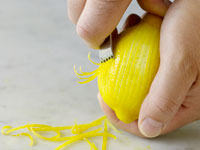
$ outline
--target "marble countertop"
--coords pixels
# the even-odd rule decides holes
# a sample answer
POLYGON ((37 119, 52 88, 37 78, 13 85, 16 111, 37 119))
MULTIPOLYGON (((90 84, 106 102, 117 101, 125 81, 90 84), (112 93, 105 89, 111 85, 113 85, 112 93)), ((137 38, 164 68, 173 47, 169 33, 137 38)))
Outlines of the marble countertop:
MULTIPOLYGON (((6 125, 18 126, 30 123, 40 123, 59 126, 72 124, 75 119, 82 123, 86 123, 103 115, 96 98, 97 88, 96 80, 84 85, 77 84, 77 79, 73 72, 73 64, 80 65, 86 70, 90 71, 97 67, 93 65, 87 60, 87 54, 89 50, 82 41, 76 34, 74 25, 68 21, 67 17, 65 0, 61 0, 57 1, 53 0, 0 0, 1 3, 0 8, 0 128, 6 125)), ((200 122, 198 121, 184 127, 170 134, 154 139, 143 139, 127 133, 119 134, 117 141, 109 140, 109 150, 144 150, 145 147, 150 146, 152 150, 200 150, 200 122)), ((29 147, 29 141, 25 138, 17 138, 0 135, 0 150, 53 150, 59 143, 51 143, 43 141, 38 141, 37 145, 33 147, 29 147)), ((83 143, 79 143, 68 149, 79 150, 85 150, 89 149, 87 145, 83 143)), ((131 7, 135 7, 134 11, 140 14, 143 12, 132 3, 131 7)), ((95 52, 92 56, 97 61, 97 55, 95 52)), ((129 8, 126 15, 130 13, 132 8, 129 8)), ((99 146, 101 140, 97 143, 99 146)))

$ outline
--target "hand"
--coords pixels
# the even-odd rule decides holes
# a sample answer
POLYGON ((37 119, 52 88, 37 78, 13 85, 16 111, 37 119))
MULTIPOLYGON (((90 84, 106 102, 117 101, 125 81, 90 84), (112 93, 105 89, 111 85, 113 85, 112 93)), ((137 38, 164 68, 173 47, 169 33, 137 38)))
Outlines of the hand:
POLYGON ((176 0, 170 7, 164 19, 161 30, 160 49, 160 65, 159 69, 148 94, 142 105, 138 121, 128 124, 126 124, 118 120, 114 113, 103 101, 99 94, 98 97, 103 110, 114 125, 127 131, 140 136, 151 137, 155 137, 161 134, 165 134, 192 122, 196 120, 200 120, 200 81, 199 77, 200 73, 200 28, 199 30, 200 22, 199 9, 200 5, 200 1, 190 0, 192 1, 184 0, 176 0))
MULTIPOLYGON (((78 34, 91 48, 98 49, 103 42, 112 32, 116 27, 122 16, 129 5, 131 1, 132 0, 68 0, 68 15, 71 21, 76 24, 76 29, 78 34)), ((143 9, 147 10, 149 12, 160 15, 160 16, 164 16, 165 13, 170 4, 168 0, 138 0, 143 9)))

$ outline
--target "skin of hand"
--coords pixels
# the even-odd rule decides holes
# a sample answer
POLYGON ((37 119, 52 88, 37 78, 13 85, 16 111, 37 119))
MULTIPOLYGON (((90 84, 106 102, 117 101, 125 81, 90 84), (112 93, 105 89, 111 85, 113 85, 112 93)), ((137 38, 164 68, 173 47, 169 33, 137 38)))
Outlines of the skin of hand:
MULTIPOLYGON (((76 24, 76 29, 79 36, 85 41, 88 46, 94 49, 99 49, 100 46, 104 41, 114 30, 119 22, 125 11, 131 2, 131 0, 68 0, 67 3, 67 7, 69 19, 75 24, 76 24)), ((138 0, 138 1, 142 8, 154 14, 159 14, 157 15, 163 16, 165 13, 170 4, 171 3, 167 0, 138 0)))
MULTIPOLYGON (((200 5, 200 1, 192 0, 177 0, 169 6, 169 5, 160 0, 150 0, 146 1, 144 0, 139 2, 142 8, 152 13, 163 16, 167 10, 161 29, 160 50, 160 66, 154 80, 153 81, 150 90, 141 107, 138 121, 129 124, 125 124, 118 119, 113 111, 104 102, 98 93, 98 97, 101 107, 110 120, 115 126, 137 135, 139 136, 152 138, 172 131, 185 125, 197 120, 200 120, 200 81, 199 77, 200 71, 200 31, 199 27, 200 23, 199 9, 200 5), (154 2, 155 6, 150 4, 154 2)), ((99 40, 95 41, 89 40, 92 33, 90 30, 90 35, 86 35, 81 34, 83 39, 90 43, 89 45, 100 45, 107 34, 105 33, 101 35, 99 40)), ((139 22, 140 18, 134 15, 130 15, 126 21, 124 28, 127 28, 139 22)), ((108 23, 107 24, 110 28, 104 32, 112 31, 115 27, 108 23)), ((101 29, 101 27, 94 27, 97 29, 101 29)), ((101 20, 99 24, 103 24, 101 20)))

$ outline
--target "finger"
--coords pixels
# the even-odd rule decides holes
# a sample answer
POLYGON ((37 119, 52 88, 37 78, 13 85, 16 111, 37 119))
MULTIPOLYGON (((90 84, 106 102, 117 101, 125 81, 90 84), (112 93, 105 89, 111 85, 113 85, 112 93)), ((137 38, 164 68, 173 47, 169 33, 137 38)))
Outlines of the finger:
POLYGON ((198 118, 194 118, 197 116, 193 114, 194 110, 193 112, 192 108, 189 108, 181 107, 178 112, 177 112, 175 116, 172 120, 162 132, 161 134, 165 134, 173 131, 179 128, 184 126, 185 125, 190 123, 196 120, 198 118))
POLYGON ((75 24, 76 24, 81 14, 86 2, 86 0, 67 0, 67 6, 68 16, 71 21, 75 24))
POLYGON ((83 38, 86 42, 91 48, 98 49, 108 35, 110 35, 117 25, 121 18, 131 1, 132 0, 87 0, 86 4, 80 17, 77 24, 77 32, 81 38, 83 38))
POLYGON ((101 107, 107 117, 111 122, 112 124, 118 128, 122 129, 128 132, 136 135, 142 137, 144 137, 140 132, 138 128, 138 123, 137 121, 131 122, 133 123, 126 124, 121 121, 116 117, 115 113, 103 100, 99 92, 98 95, 98 99, 101 107))
POLYGON ((135 25, 139 23, 141 19, 138 15, 134 14, 132 14, 128 16, 121 30, 122 31, 125 29, 135 25))
MULTIPOLYGON (((181 53, 177 50, 173 50, 177 53, 164 53, 167 54, 163 57, 161 54, 161 60, 159 69, 157 74, 152 84, 149 92, 141 107, 139 119, 139 127, 140 131, 144 136, 149 137, 154 137, 160 135, 170 121, 172 120, 179 109, 186 95, 196 78, 196 73, 193 71, 194 69, 190 62, 188 62, 187 55, 181 53)), ((161 42, 161 49, 165 48, 165 50, 165 51, 169 51, 166 48, 172 48, 168 46, 163 47, 162 40, 161 42)))
POLYGON ((171 3, 169 0, 138 0, 139 5, 140 3, 141 8, 147 11, 148 12, 158 15, 162 17, 164 16, 171 3))
POLYGON ((199 95, 196 95, 197 92, 198 94, 199 88, 197 86, 200 84, 193 84, 192 87, 188 93, 182 105, 178 111, 175 116, 172 120, 163 131, 162 134, 165 134, 175 130, 179 128, 184 126, 184 125, 188 124, 197 120, 199 120, 199 110, 200 106, 199 99, 199 95))

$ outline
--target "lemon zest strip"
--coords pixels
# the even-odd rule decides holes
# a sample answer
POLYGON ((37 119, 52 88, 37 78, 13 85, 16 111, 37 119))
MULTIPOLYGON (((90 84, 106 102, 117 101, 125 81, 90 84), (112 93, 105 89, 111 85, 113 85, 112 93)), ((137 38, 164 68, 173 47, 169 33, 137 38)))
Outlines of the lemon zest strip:
MULTIPOLYGON (((107 145, 107 136, 103 136, 103 139, 102 150, 106 150, 107 148, 106 149, 107 145)), ((107 121, 105 121, 104 124, 104 133, 108 133, 107 121)))
MULTIPOLYGON (((5 126, 1 129, 1 133, 4 135, 7 135, 13 132, 18 130, 27 128, 32 134, 41 139, 49 141, 55 141, 53 142, 60 141, 64 141, 66 142, 59 146, 54 150, 60 150, 60 149, 69 145, 77 141, 81 140, 85 140, 90 146, 91 150, 98 150, 95 144, 89 141, 88 138, 99 136, 102 136, 103 138, 102 150, 106 150, 107 141, 108 137, 110 137, 116 139, 116 136, 108 132, 108 124, 112 129, 116 129, 114 128, 112 128, 113 125, 108 121, 106 116, 103 116, 87 124, 77 124, 76 122, 74 126, 67 126, 53 127, 48 125, 38 124, 29 124, 22 126, 14 128, 13 128, 10 126, 5 126), (37 132, 38 131, 52 131, 58 133, 54 136, 50 137, 46 137, 37 132), (77 135, 66 137, 61 137, 61 130, 71 130, 72 133, 77 135), (102 121, 104 121, 104 131, 102 132, 100 132, 103 128, 100 128, 84 133, 83 132, 92 127, 97 126, 102 124, 102 121), (6 130, 7 128, 7 132, 6 130)), ((32 146, 34 144, 34 140, 32 136, 28 133, 18 133, 20 134, 12 135, 10 136, 28 136, 31 141, 30 145, 32 146)))
POLYGON ((2 135, 7 135, 7 132, 5 132, 5 129, 9 129, 13 127, 11 126, 4 126, 1 130, 2 135))
POLYGON ((70 144, 74 143, 75 142, 83 139, 84 138, 88 138, 98 136, 108 136, 112 138, 116 139, 116 136, 112 135, 114 134, 108 133, 95 133, 92 131, 93 132, 89 132, 77 135, 78 136, 75 136, 68 141, 57 147, 55 150, 59 150, 69 145, 70 144))
POLYGON ((86 138, 83 139, 90 145, 90 150, 98 150, 98 149, 95 144, 91 142, 86 138))
POLYGON ((78 76, 87 76, 95 74, 97 71, 98 70, 91 71, 93 72, 83 72, 80 66, 80 72, 82 73, 78 73, 76 69, 76 65, 74 65, 73 70, 74 68, 74 72, 78 78, 78 76))
POLYGON ((91 53, 89 51, 88 56, 88 60, 95 65, 99 65, 98 66, 102 63, 97 63, 92 60, 91 57, 91 53))
MULTIPOLYGON (((56 133, 57 131, 57 135, 52 137, 47 137, 43 136, 40 134, 36 132, 34 128, 31 128, 31 132, 34 133, 32 134, 39 138, 44 140, 51 141, 57 141, 58 138, 59 140, 61 133, 60 135, 60 131, 55 130, 56 133)), ((69 139, 70 139, 70 138, 69 137, 69 139)))
POLYGON ((82 71, 82 67, 80 65, 79 70, 82 75, 88 74, 89 75, 96 73, 98 69, 95 70, 90 72, 86 72, 82 71))
POLYGON ((20 134, 12 135, 10 136, 24 136, 28 137, 31 141, 30 146, 33 146, 34 144, 34 140, 32 136, 28 133, 18 133, 20 134))
POLYGON ((78 81, 79 84, 85 84, 90 82, 96 78, 97 74, 94 75, 88 78, 88 80, 84 81, 78 81))
POLYGON ((88 129, 93 127, 96 126, 100 125, 102 122, 102 121, 106 119, 106 116, 105 116, 98 118, 98 119, 91 122, 87 124, 78 124, 80 125, 75 124, 72 128, 71 132, 74 134, 78 134, 83 132, 88 129))
POLYGON ((44 127, 38 128, 34 128, 35 131, 55 131, 64 130, 68 130, 72 129, 73 126, 63 126, 59 127, 44 127))
MULTIPOLYGON (((46 137, 43 136, 35 131, 34 130, 33 128, 32 130, 31 130, 33 134, 39 138, 44 140, 51 141, 55 142, 62 141, 70 140, 78 136, 80 135, 71 136, 67 137, 55 137, 55 136, 50 138, 46 137)), ((95 134, 103 129, 101 128, 94 130, 87 133, 95 134)), ((86 134, 85 132, 84 134, 86 134)))
POLYGON ((27 128, 27 129, 31 127, 51 127, 47 125, 35 124, 29 124, 27 125, 22 126, 14 128, 13 128, 7 131, 5 134, 9 134, 10 133, 18 130, 27 128))

